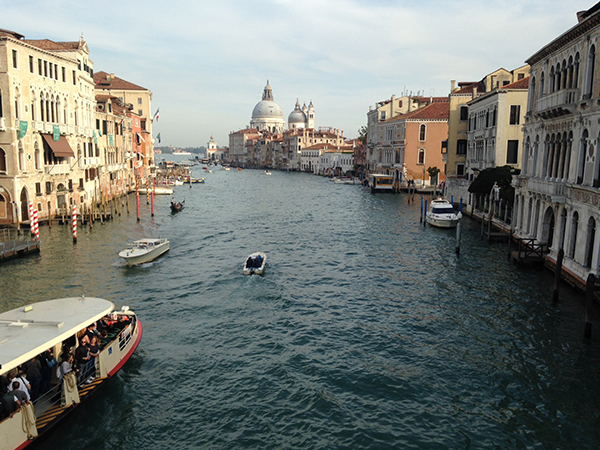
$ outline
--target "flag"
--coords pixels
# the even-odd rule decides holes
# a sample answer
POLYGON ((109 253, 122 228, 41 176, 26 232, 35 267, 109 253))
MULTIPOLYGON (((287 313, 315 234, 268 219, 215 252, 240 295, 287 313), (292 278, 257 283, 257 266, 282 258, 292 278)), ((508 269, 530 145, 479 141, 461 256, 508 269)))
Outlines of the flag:
POLYGON ((153 117, 153 121, 155 119, 157 122, 159 119, 159 112, 160 108, 159 107, 153 117))
POLYGON ((159 144, 161 142, 160 133, 158 133, 157 137, 156 137, 158 141, 159 144))

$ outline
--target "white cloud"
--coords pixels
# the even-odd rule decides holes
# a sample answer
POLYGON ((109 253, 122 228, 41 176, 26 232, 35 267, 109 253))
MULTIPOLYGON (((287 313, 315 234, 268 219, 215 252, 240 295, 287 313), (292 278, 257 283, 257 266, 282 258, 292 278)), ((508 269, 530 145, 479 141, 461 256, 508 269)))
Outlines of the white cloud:
POLYGON ((440 96, 448 95, 451 79, 473 81, 500 67, 511 69, 519 66, 541 47, 574 25, 576 12, 594 6, 580 1, 536 0, 487 2, 438 0, 417 2, 396 0, 257 0, 231 0, 190 2, 177 0, 168 3, 151 0, 142 3, 107 1, 95 7, 76 1, 31 1, 9 2, 0 0, 4 18, 11 21, 0 26, 25 34, 27 38, 47 38, 59 41, 77 39, 84 33, 96 71, 104 70, 152 90, 154 94, 153 107, 161 107, 161 120, 155 126, 155 134, 160 131, 163 143, 178 146, 201 146, 213 134, 220 145, 228 145, 228 132, 247 126, 254 105, 260 100, 265 81, 270 79, 275 98, 286 115, 293 110, 296 99, 315 104, 317 126, 334 126, 352 137, 365 121, 369 105, 405 90, 440 96))

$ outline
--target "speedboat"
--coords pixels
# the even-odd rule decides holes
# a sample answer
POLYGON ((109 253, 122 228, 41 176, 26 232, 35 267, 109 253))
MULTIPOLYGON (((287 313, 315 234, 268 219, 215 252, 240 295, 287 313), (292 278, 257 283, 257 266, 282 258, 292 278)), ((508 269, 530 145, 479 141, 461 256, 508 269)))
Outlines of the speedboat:
POLYGON ((129 244, 127 248, 119 252, 119 256, 124 259, 128 266, 132 266, 152 261, 170 249, 170 242, 166 239, 147 238, 135 241, 133 243, 129 244))
POLYGON ((63 422, 69 427, 78 425, 65 420, 73 411, 81 411, 78 406, 83 402, 94 402, 91 398, 109 379, 113 378, 134 353, 142 338, 142 325, 133 311, 126 306, 117 311, 113 303, 104 299, 83 296, 57 299, 29 304, 0 314, 0 342, 4 343, 0 348, 1 374, 17 373, 19 367, 39 357, 43 364, 49 366, 52 379, 55 373, 62 382, 47 384, 48 388, 40 390, 38 397, 17 406, 10 396, 10 402, 1 402, 0 415, 0 431, 3 448, 18 449, 36 446, 63 422), (70 352, 76 352, 78 333, 95 323, 107 330, 107 336, 101 343, 99 355, 86 367, 80 368, 79 373, 70 370, 68 364, 62 364, 63 358, 67 359, 70 352))
POLYGON ((181 201, 183 202, 179 202, 171 201, 171 205, 170 205, 172 213, 177 213, 183 210, 185 206, 185 200, 181 201))
POLYGON ((357 184, 361 184, 361 182, 359 178, 353 177, 339 177, 337 178, 333 178, 332 181, 337 184, 353 184, 351 185, 357 184))
POLYGON ((433 226, 443 228, 455 228, 462 216, 461 212, 456 213, 451 203, 444 199, 438 198, 439 199, 432 200, 430 208, 427 212, 426 219, 427 223, 433 226))
POLYGON ((265 170, 264 173, 266 175, 271 175, 271 172, 269 170, 265 170))
POLYGON ((267 257, 265 253, 261 252, 256 252, 249 255, 244 264, 243 271, 243 275, 262 275, 266 264, 267 257))
POLYGON ((196 184, 205 183, 205 179, 203 178, 199 179, 191 179, 191 183, 194 184, 196 184))

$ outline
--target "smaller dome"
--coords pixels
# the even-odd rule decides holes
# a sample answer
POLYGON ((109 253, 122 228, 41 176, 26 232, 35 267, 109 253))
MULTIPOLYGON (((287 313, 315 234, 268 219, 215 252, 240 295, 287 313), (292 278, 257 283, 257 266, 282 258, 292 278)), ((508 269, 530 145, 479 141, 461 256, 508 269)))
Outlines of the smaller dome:
POLYGON ((298 100, 297 102, 294 109, 290 114, 288 118, 288 124, 300 124, 304 125, 306 121, 306 117, 305 113, 300 109, 300 107, 298 100))

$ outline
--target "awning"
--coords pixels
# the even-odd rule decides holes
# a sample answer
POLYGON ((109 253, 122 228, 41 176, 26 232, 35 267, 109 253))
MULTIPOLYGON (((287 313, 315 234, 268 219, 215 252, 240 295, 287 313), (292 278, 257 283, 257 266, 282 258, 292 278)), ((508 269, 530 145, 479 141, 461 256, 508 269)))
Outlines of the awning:
POLYGON ((75 155, 73 151, 65 137, 61 135, 59 141, 54 141, 52 134, 42 134, 42 136, 45 141, 52 150, 56 157, 74 157, 75 155))
POLYGON ((141 134, 140 133, 136 133, 138 137, 141 141, 141 142, 145 142, 145 141, 141 134))

